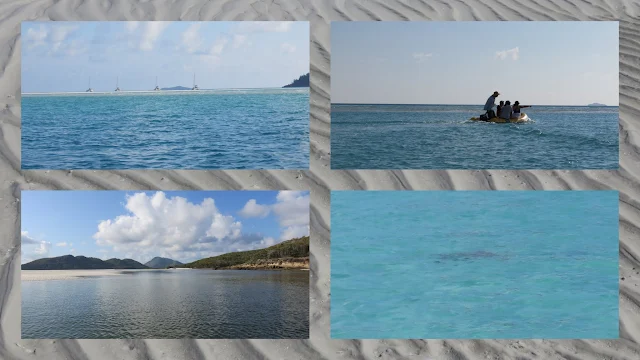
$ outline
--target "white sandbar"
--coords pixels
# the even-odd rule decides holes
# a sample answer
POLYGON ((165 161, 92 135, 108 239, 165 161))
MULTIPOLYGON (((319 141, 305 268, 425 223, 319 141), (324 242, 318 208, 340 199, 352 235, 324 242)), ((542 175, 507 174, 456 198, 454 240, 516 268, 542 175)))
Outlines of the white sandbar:
POLYGON ((21 280, 26 281, 60 280, 77 279, 86 277, 107 276, 113 276, 122 275, 126 272, 122 270, 101 269, 97 270, 21 270, 21 280))

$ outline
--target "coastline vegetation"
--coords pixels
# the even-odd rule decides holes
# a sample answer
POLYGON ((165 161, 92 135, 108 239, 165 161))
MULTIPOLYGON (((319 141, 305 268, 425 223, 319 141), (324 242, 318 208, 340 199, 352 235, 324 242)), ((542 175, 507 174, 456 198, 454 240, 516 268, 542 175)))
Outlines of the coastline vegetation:
POLYGON ((284 241, 280 243, 266 248, 254 250, 228 253, 195 261, 187 264, 183 264, 174 260, 163 258, 153 258, 164 260, 162 265, 148 266, 153 265, 151 260, 146 265, 131 259, 118 259, 114 258, 106 260, 91 257, 67 255, 56 257, 39 259, 22 265, 21 270, 70 270, 93 269, 137 269, 170 268, 219 269, 251 270, 264 269, 309 269, 309 236, 284 241))

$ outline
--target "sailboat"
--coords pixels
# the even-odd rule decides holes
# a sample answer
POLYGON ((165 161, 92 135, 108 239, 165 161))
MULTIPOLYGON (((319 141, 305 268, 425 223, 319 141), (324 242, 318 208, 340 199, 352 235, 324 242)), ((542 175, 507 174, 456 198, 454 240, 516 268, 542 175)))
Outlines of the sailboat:
POLYGON ((156 77, 156 85, 154 89, 154 91, 159 91, 160 89, 158 85, 157 76, 156 77))
POLYGON ((122 90, 119 88, 119 79, 117 76, 117 82, 115 91, 118 92, 122 90))
POLYGON ((91 79, 89 76, 89 88, 85 91, 88 92, 93 92, 93 89, 91 87, 91 79))
POLYGON ((199 89, 195 82, 195 74, 194 72, 193 82, 193 86, 191 90, 199 90, 199 89))

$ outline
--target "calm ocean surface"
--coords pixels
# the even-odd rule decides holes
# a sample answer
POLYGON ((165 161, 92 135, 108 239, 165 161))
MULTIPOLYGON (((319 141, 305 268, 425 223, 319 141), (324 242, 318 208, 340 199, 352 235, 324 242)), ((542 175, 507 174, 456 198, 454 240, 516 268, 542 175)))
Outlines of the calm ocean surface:
POLYGON ((448 105, 358 105, 332 104, 331 123, 331 168, 336 169, 617 169, 619 152, 618 145, 618 107, 573 107, 539 106, 523 109, 535 122, 523 124, 499 124, 467 121, 472 117, 482 114, 482 106, 448 105))
POLYGON ((309 271, 250 271, 178 270, 132 271, 125 275, 86 278, 69 280, 22 281, 22 338, 267 338, 309 338, 309 271))
POLYGON ((185 92, 42 95, 22 95, 22 169, 29 169, 303 169, 309 167, 309 89, 295 89, 203 90, 196 92, 185 92))
POLYGON ((490 338, 619 338, 618 304, 618 193, 614 191, 488 191, 484 192, 448 191, 332 191, 331 196, 331 338, 408 338, 413 339, 490 338))

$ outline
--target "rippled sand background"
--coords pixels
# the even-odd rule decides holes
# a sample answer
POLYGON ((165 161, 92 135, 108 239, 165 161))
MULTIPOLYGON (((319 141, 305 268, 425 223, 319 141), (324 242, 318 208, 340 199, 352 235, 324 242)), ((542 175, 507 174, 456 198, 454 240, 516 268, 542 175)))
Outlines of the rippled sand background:
POLYGON ((435 1, 405 0, 283 0, 263 1, 241 0, 187 0, 181 1, 83 0, 0 0, 0 193, 0 359, 87 360, 112 359, 151 359, 155 360, 202 359, 421 359, 640 359, 640 280, 640 9, 640 4, 633 0, 545 0, 531 1, 509 0, 443 0, 435 1), (309 340, 20 340, 20 189, 165 189, 310 189, 312 202, 311 223, 311 335, 309 340), (311 171, 20 171, 20 22, 26 20, 311 20, 311 171), (616 189, 620 191, 620 277, 620 339, 599 341, 566 340, 562 341, 544 340, 521 341, 503 340, 468 341, 460 340, 394 340, 334 341, 329 338, 329 242, 329 189, 406 189, 507 190, 524 189, 549 190, 616 189), (620 170, 613 171, 330 171, 330 129, 330 24, 333 20, 620 20, 620 170))

